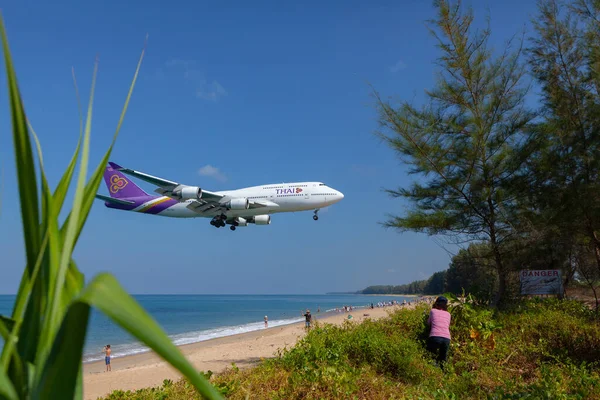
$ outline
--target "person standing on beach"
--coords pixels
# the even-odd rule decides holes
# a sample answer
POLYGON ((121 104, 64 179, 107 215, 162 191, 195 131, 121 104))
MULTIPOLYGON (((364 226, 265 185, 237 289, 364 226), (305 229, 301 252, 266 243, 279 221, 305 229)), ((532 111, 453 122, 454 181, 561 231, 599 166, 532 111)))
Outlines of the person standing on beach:
POLYGON ((103 353, 105 353, 105 360, 106 368, 106 372, 111 371, 111 366, 110 361, 112 349, 111 351, 110 343, 103 348, 103 353))
POLYGON ((305 314, 303 314, 305 318, 305 326, 306 328, 310 328, 311 326, 312 316, 309 309, 307 309, 305 314))
POLYGON ((435 355, 437 355, 436 359, 438 364, 443 370, 446 360, 451 338, 449 327, 451 322, 451 315, 447 310, 447 305, 448 301, 444 296, 440 296, 436 300, 430 312, 429 317, 427 322, 430 327, 430 331, 427 343, 427 349, 435 355))
POLYGON ((265 314, 264 320, 265 328, 269 327, 268 326, 268 318, 265 314))

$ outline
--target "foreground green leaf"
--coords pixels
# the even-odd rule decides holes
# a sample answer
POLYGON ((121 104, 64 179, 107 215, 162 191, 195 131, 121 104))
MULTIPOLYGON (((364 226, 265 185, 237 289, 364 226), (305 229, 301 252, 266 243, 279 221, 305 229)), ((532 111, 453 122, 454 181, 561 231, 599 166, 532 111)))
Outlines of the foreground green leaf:
POLYGON ((65 281, 76 239, 79 232, 77 228, 83 199, 88 165, 89 153, 89 148, 93 110, 93 103, 98 66, 98 62, 96 61, 93 74, 88 107, 88 111, 86 120, 80 165, 76 188, 71 212, 72 218, 68 222, 66 231, 62 241, 62 246, 55 285, 50 292, 51 296, 49 307, 46 316, 46 339, 51 338, 55 333, 64 311, 60 296, 65 281))
POLYGON ((33 328, 27 329, 27 336, 36 335, 40 340, 26 342, 31 343, 37 343, 37 347, 29 346, 29 351, 24 358, 30 362, 37 358, 40 353, 43 357, 49 350, 50 346, 49 341, 50 331, 46 329, 38 332, 41 328, 41 317, 48 309, 48 299, 52 299, 55 288, 61 246, 62 242, 58 230, 58 215, 54 203, 54 199, 46 178, 42 148, 38 137, 28 120, 28 126, 35 143, 38 155, 39 166, 42 184, 42 232, 46 232, 48 239, 48 251, 45 251, 41 266, 41 274, 32 277, 34 284, 33 295, 30 299, 30 306, 27 310, 25 319, 28 323, 33 322, 33 328))
POLYGON ((31 273, 39 250, 41 238, 39 231, 39 217, 37 183, 30 139, 26 123, 25 113, 19 91, 3 20, 0 13, 0 32, 2 39, 5 63, 9 92, 13 138, 17 171, 18 185, 26 253, 27 264, 31 273))
POLYGON ((56 214, 59 215, 62 209, 67 192, 72 180, 73 174, 75 170, 77 160, 79 156, 83 137, 83 118, 81 108, 81 104, 76 80, 74 70, 72 72, 78 107, 80 124, 80 129, 78 142, 75 151, 67 168, 56 188, 53 195, 54 203, 56 210, 56 214))
POLYGON ((13 319, 0 315, 0 336, 4 339, 2 340, 7 341, 10 333, 12 330, 14 326, 15 322, 13 319))
POLYGON ((218 399, 223 398, 186 359, 177 346, 173 344, 167 335, 153 318, 128 294, 124 290, 112 275, 106 274, 99 274, 84 290, 79 300, 97 308, 119 325, 139 340, 151 348, 160 356, 181 372, 199 391, 202 395, 209 399, 218 399))
POLYGON ((18 396, 16 391, 13 385, 4 371, 0 370, 0 399, 14 400, 18 400, 18 396))
POLYGON ((33 394, 33 398, 50 399, 60 398, 73 399, 77 389, 78 375, 81 368, 81 362, 90 309, 88 303, 76 302, 70 306, 53 343, 52 349, 41 373, 41 377, 33 394))
MULTIPOLYGON (((129 89, 111 144, 101 161, 98 165, 85 188, 85 193, 83 197, 83 202, 81 208, 81 217, 77 225, 77 229, 75 239, 75 245, 77 242, 80 234, 86 221, 92 206, 95 200, 95 196, 101 183, 106 165, 108 162, 125 117, 128 107, 139 73, 145 53, 146 44, 145 42, 141 53, 132 82, 129 89)), ((61 235, 65 235, 67 227, 71 219, 71 212, 67 218, 61 229, 61 235)))
POLYGON ((195 370, 156 322, 149 316, 133 298, 126 293, 111 275, 99 275, 85 290, 83 277, 72 258, 72 253, 87 219, 109 158, 124 119, 145 51, 144 46, 111 145, 90 179, 86 184, 89 153, 94 92, 97 70, 96 62, 85 128, 80 128, 79 142, 67 168, 53 193, 50 189, 45 173, 41 145, 25 114, 14 71, 3 24, 0 17, 0 32, 2 36, 7 73, 22 215, 27 257, 24 271, 11 318, 0 318, 0 335, 6 340, 2 352, 0 375, 0 399, 35 398, 82 398, 82 379, 81 361, 91 306, 98 308, 115 322, 152 349, 184 375, 205 398, 222 398, 202 375, 195 370), (59 228, 59 215, 67 195, 80 153, 81 159, 72 208, 64 224, 59 228), (34 137, 38 152, 41 176, 41 216, 39 208, 40 201, 29 133, 34 137))

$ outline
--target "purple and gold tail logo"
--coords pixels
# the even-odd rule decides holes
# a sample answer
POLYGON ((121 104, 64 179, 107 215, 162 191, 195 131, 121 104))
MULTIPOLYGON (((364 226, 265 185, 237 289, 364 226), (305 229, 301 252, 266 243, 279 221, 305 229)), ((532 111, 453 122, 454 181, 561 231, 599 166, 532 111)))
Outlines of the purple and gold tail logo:
POLYGON ((110 192, 114 194, 118 192, 124 188, 128 184, 127 180, 115 174, 111 176, 110 181, 111 185, 110 186, 110 192))

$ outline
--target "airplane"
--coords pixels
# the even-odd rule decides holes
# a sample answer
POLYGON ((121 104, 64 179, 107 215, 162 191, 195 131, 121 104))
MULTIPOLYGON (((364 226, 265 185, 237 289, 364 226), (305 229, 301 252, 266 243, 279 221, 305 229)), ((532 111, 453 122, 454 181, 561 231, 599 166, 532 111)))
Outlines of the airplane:
POLYGON ((111 197, 98 194, 94 197, 104 201, 106 207, 115 209, 176 218, 194 218, 198 217, 211 218, 210 225, 219 228, 229 225, 232 231, 249 224, 266 225, 271 224, 271 214, 278 213, 314 210, 313 220, 318 220, 318 211, 342 200, 344 196, 341 192, 330 187, 321 182, 308 182, 269 184, 232 190, 213 192, 205 190, 197 186, 191 186, 149 175, 145 173, 122 167, 110 161, 104 172, 104 179, 111 197), (159 187, 154 191, 160 195, 150 195, 128 179, 124 173, 159 187))

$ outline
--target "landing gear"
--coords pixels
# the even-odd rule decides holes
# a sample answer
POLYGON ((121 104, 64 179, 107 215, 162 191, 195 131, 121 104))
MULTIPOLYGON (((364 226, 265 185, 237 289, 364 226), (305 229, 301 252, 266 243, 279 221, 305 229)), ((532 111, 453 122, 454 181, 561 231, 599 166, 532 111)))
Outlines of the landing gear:
POLYGON ((319 209, 318 209, 314 211, 313 220, 317 221, 319 218, 317 214, 318 214, 319 209))
POLYGON ((227 217, 223 214, 220 216, 215 216, 210 222, 211 225, 217 227, 217 228, 226 226, 226 219, 227 217))
MULTIPOLYGON (((225 227, 227 224, 227 217, 225 214, 221 214, 212 218, 210 222, 211 225, 217 227, 215 228, 225 227)), ((238 225, 239 225, 236 218, 234 218, 229 221, 231 231, 235 231, 238 225)))

